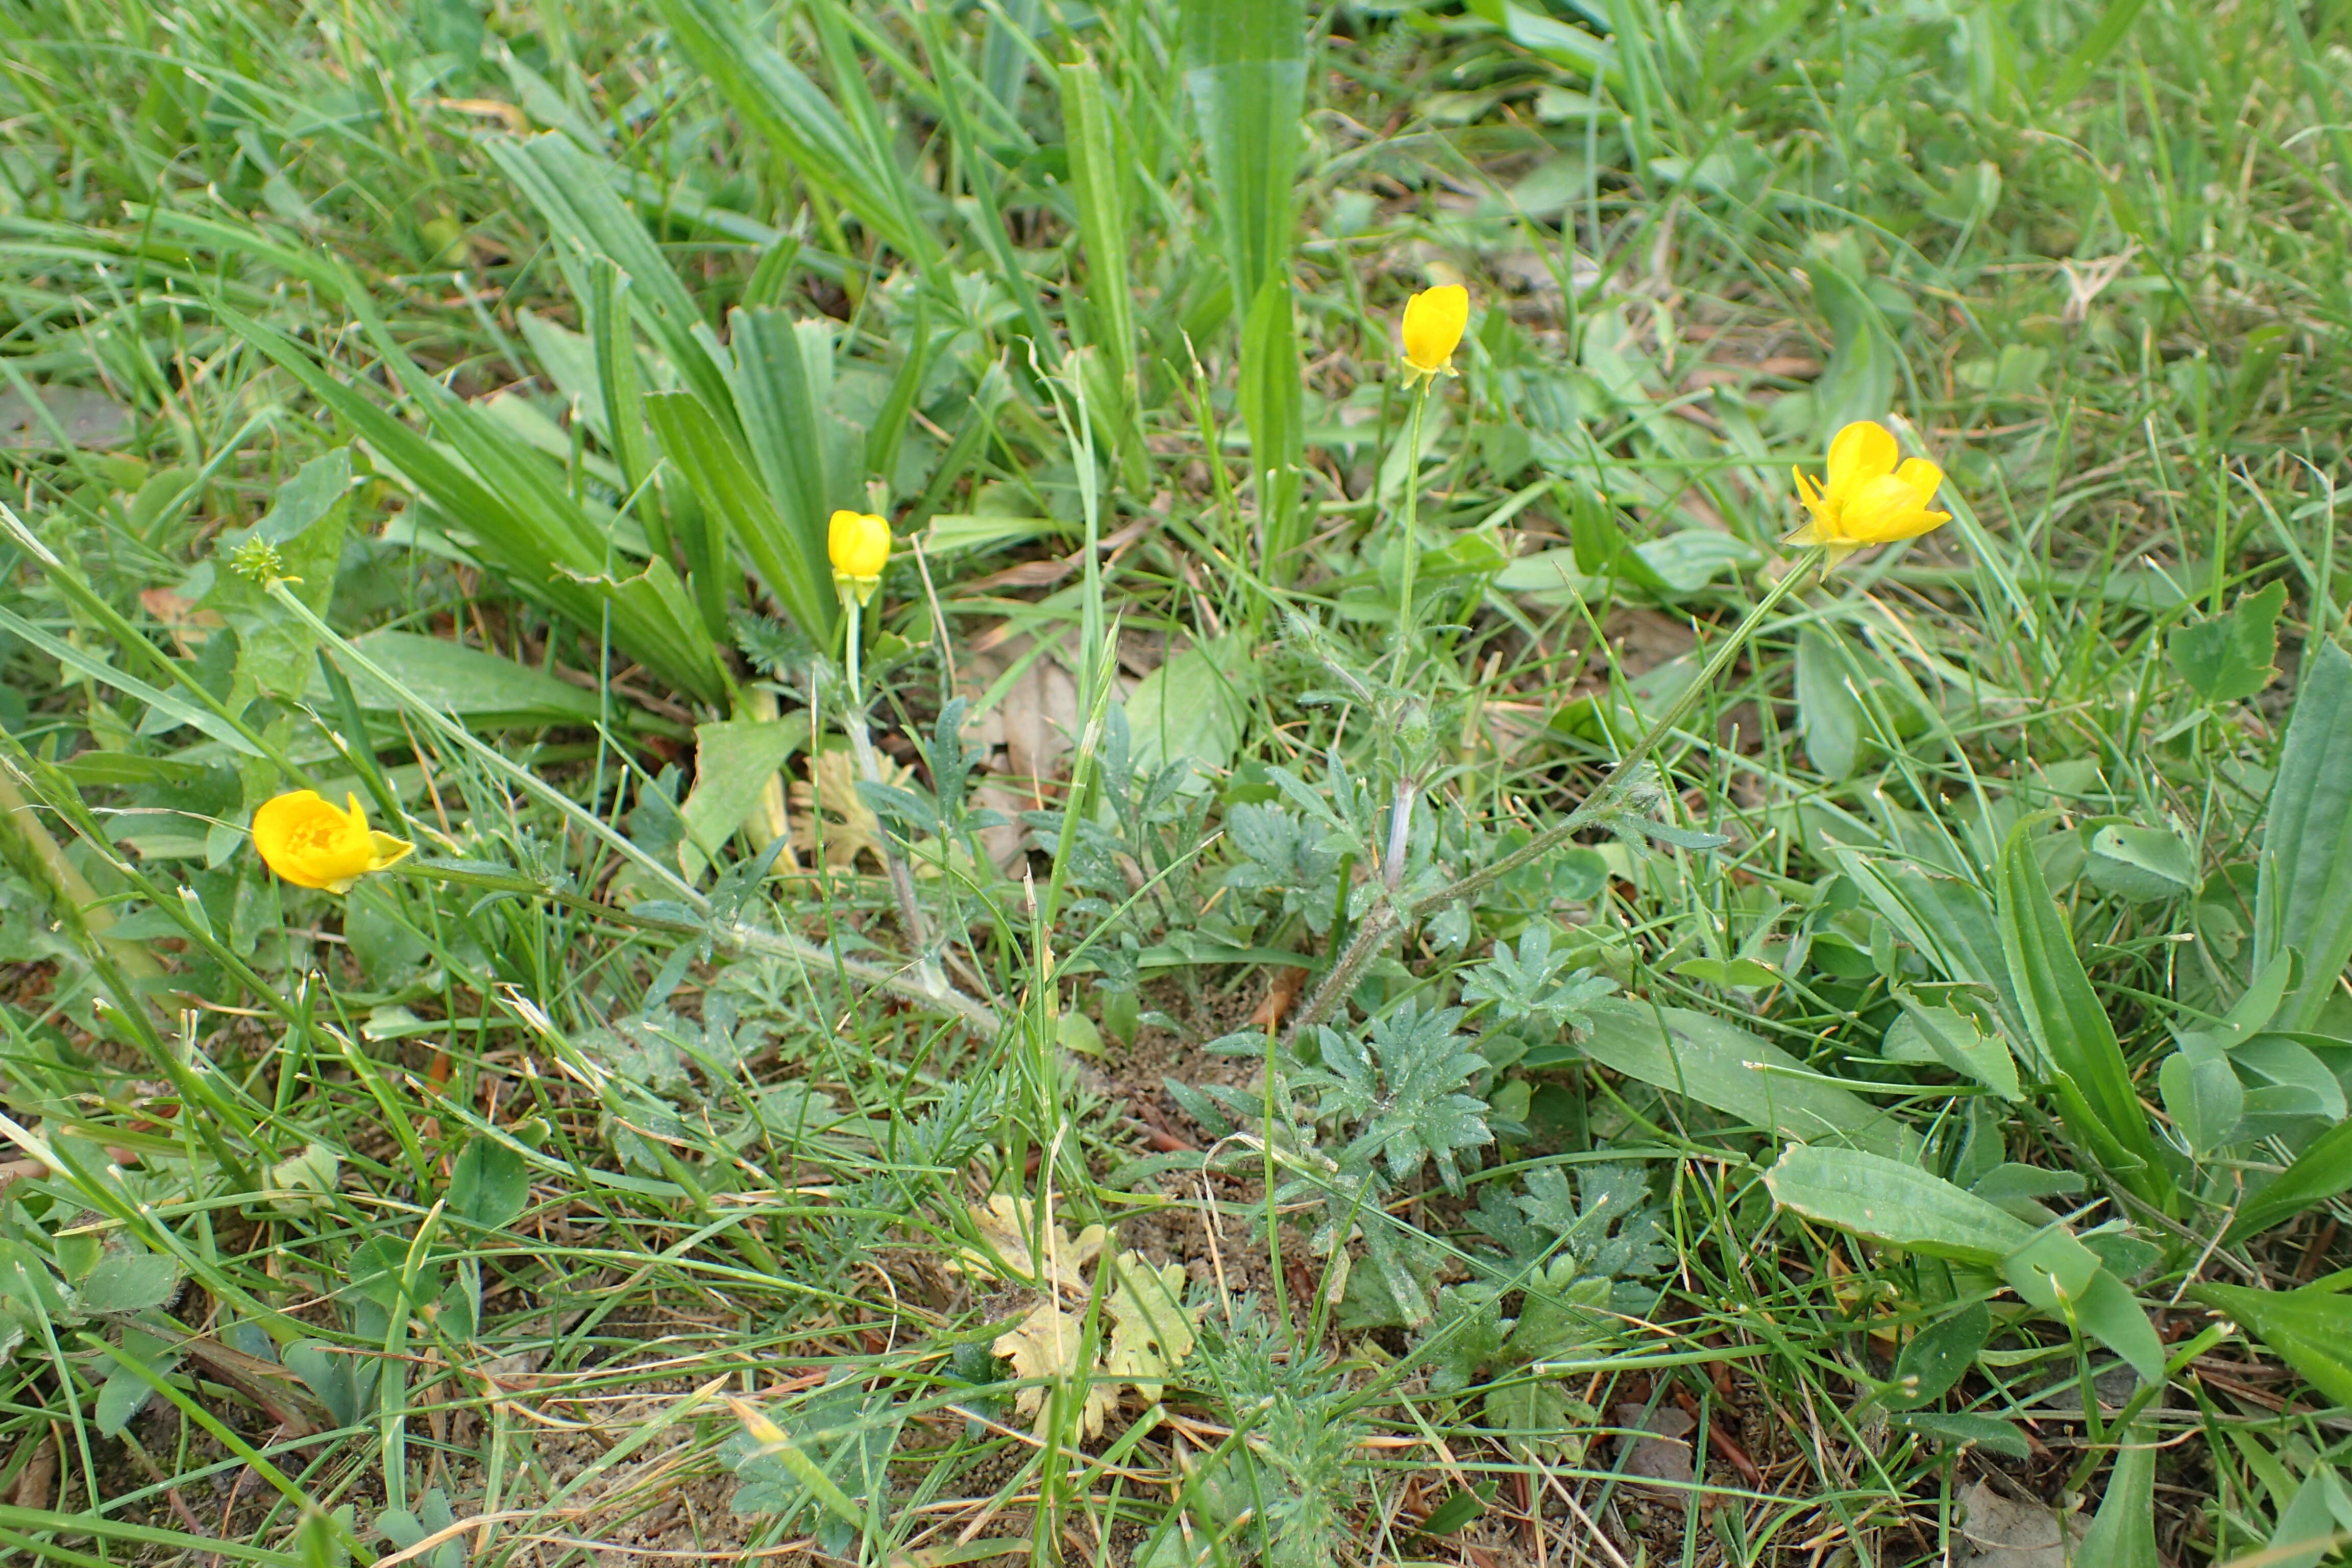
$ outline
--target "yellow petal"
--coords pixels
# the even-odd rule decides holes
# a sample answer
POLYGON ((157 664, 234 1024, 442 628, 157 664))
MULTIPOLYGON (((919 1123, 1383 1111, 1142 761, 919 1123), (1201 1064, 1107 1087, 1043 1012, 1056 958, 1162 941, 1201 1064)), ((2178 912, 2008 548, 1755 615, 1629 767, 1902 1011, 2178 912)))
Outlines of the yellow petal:
POLYGON ((1864 481, 1846 503, 1840 520, 1842 531, 1847 538, 1864 544, 1885 543, 1917 536, 1948 520, 1948 514, 1927 510, 1921 503, 1916 488, 1891 472, 1864 481))
POLYGON ((1405 359, 1413 369, 1426 375, 1450 371, 1452 357, 1466 329, 1469 311, 1468 290, 1462 285, 1444 285, 1417 293, 1409 300, 1403 314, 1401 333, 1405 359))
POLYGON ((361 875, 372 868, 376 848, 355 795, 349 797, 348 809, 339 809, 309 789, 274 796, 256 810, 251 829, 256 848, 274 873, 294 885, 333 891, 343 891, 361 875))
POLYGON ((888 523, 878 515, 856 513, 844 510, 833 512, 828 527, 828 553, 835 571, 843 576, 862 581, 878 578, 890 554, 892 542, 888 523))
POLYGON ((1943 479, 1942 471, 1937 464, 1924 458, 1906 458, 1895 470, 1895 478, 1911 489, 1918 505, 1924 508, 1931 501, 1943 479))
POLYGON ((1837 433, 1829 450, 1827 495, 1843 502, 1863 484, 1874 478, 1889 475, 1895 468, 1900 449, 1892 432, 1874 422, 1865 421, 1848 424, 1837 433))
POLYGON ((399 863, 414 852, 415 843, 373 828, 368 834, 371 848, 370 871, 381 871, 399 863))

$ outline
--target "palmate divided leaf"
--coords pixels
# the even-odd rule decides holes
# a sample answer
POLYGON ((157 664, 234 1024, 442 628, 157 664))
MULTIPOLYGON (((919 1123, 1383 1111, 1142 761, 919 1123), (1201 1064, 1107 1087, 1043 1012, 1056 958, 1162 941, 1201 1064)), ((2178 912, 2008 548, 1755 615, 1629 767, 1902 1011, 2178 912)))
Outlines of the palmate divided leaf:
POLYGON ((1322 1112, 1360 1124, 1349 1152, 1367 1160, 1383 1160, 1392 1179, 1405 1180, 1432 1162, 1448 1186, 1459 1191, 1461 1178, 1455 1152, 1491 1142, 1485 1101, 1460 1090, 1488 1065, 1454 1031, 1464 1014, 1456 1007, 1425 1012, 1410 1003, 1390 1018, 1375 1020, 1366 1038, 1360 1039, 1326 1027, 1318 1032, 1324 1068, 1301 1076, 1300 1084, 1322 1089, 1322 1112))

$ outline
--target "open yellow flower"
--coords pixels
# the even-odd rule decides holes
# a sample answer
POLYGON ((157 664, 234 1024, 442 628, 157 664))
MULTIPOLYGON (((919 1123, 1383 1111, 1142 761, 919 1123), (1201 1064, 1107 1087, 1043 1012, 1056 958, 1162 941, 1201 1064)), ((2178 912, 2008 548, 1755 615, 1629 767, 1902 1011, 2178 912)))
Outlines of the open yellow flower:
POLYGON ((271 870, 285 880, 302 887, 345 894, 365 873, 385 869, 413 853, 413 843, 371 828, 356 794, 347 795, 348 810, 338 808, 310 789, 276 795, 256 810, 251 826, 255 847, 271 870))
POLYGON ((1859 549, 1916 538, 1948 521, 1950 514, 1928 508, 1944 477, 1937 464, 1921 458, 1901 459, 1895 436, 1876 422, 1848 423, 1834 437, 1829 451, 1827 483, 1818 484, 1801 470, 1793 470, 1801 500, 1811 520, 1787 537, 1788 544, 1826 547, 1832 568, 1859 549))
POLYGON ((828 532, 828 552, 837 584, 855 593, 859 605, 868 603, 893 548, 890 529, 885 519, 875 514, 861 514, 844 510, 832 513, 828 532))
POLYGON ((1460 285, 1444 285, 1416 293, 1406 303, 1401 332, 1409 385, 1439 374, 1455 375, 1451 361, 1468 323, 1469 300, 1467 289, 1460 285))

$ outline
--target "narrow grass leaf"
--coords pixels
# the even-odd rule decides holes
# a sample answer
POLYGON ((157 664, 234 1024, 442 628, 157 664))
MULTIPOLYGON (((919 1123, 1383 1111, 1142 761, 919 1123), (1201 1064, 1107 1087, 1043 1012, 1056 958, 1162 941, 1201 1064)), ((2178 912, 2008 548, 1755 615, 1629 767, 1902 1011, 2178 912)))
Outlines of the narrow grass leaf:
POLYGON ((1182 12, 1184 79, 1197 121, 1218 210, 1235 300, 1244 316, 1241 409, 1251 437, 1267 568, 1286 574, 1299 564, 1289 561, 1302 424, 1298 417, 1298 354, 1289 274, 1307 76, 1305 13, 1301 0, 1183 0, 1182 12))
POLYGON ((851 214, 891 247, 909 256, 919 254, 916 233, 889 194, 893 180, 874 164, 867 149, 835 102, 808 76, 753 34, 730 0, 655 0, 655 8, 678 48, 758 135, 786 156, 810 187, 851 214))
POLYGON ((787 521, 738 446, 707 405, 688 392, 651 394, 646 400, 646 412, 661 447, 708 510, 723 521, 730 535, 747 555, 772 593, 812 642, 828 643, 839 610, 830 593, 819 588, 798 523, 787 521))
POLYGON ((2120 1446, 2092 1527, 2077 1547, 2076 1561, 2102 1568, 2162 1568, 2155 1536, 2154 1485, 2159 1440, 2154 1426, 2136 1423, 2117 1435, 2120 1446))
POLYGON ((120 691, 180 724, 194 728, 242 756, 259 758, 263 753, 226 721, 173 694, 152 686, 114 668, 105 657, 64 642, 5 608, 0 608, 0 629, 53 658, 67 669, 120 691))
POLYGON ((2223 1237, 2225 1246, 2248 1238, 2298 1215, 2320 1203, 2352 1189, 2352 1121, 2339 1123, 2320 1135, 2289 1166, 2239 1209, 2223 1237))

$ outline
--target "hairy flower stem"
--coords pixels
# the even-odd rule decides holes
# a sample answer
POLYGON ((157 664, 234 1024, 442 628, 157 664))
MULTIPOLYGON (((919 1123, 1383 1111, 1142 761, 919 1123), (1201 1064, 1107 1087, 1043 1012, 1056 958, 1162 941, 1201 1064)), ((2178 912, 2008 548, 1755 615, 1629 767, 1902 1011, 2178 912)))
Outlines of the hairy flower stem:
POLYGON ((1752 637, 1759 626, 1828 554, 1817 547, 1807 550, 1720 643, 1701 671, 1639 739, 1585 804, 1512 853, 1402 908, 1386 897, 1366 915, 1353 940, 1294 1019, 1292 1037, 1321 1022, 1351 990, 1387 937, 1405 920, 1420 920, 1476 892, 1567 844, 1571 837, 1612 809, 1616 794, 1678 727, 1752 637))
POLYGON ((1401 885, 1409 842, 1418 781, 1408 776, 1399 778, 1393 785, 1390 833, 1387 852, 1382 864, 1383 879, 1389 896, 1392 898, 1401 885))
MULTIPOLYGON (((879 787, 884 782, 869 734, 861 675, 861 607, 854 595, 844 593, 843 604, 846 613, 845 664, 849 691, 843 723, 862 778, 879 787)), ((919 903, 910 868, 894 846, 884 841, 881 849, 898 910, 902 930, 916 959, 919 980, 934 996, 944 993, 947 984, 935 957, 930 954, 928 928, 919 903)))

